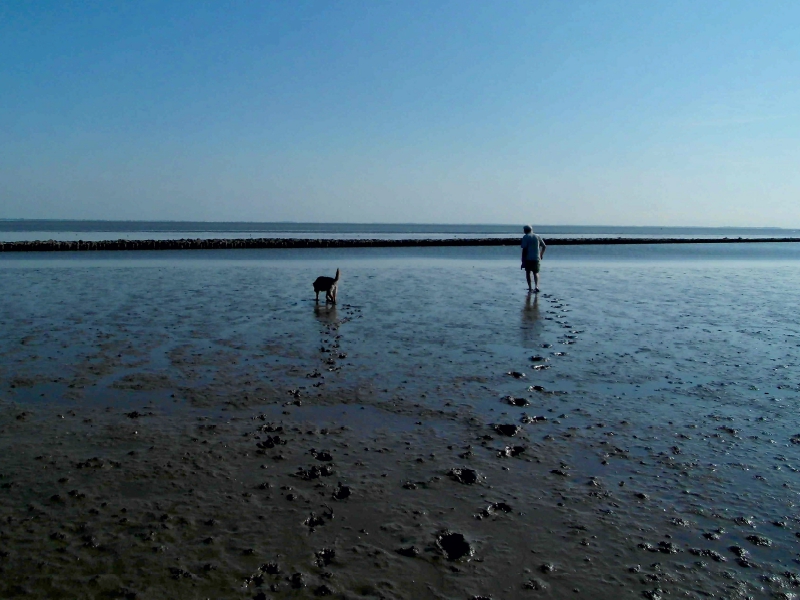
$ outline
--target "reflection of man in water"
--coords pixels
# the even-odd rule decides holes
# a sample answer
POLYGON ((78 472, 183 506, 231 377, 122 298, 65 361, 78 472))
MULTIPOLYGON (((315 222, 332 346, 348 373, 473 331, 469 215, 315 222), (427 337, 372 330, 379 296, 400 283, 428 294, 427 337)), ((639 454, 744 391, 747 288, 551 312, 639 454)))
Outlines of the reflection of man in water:
POLYGON ((531 344, 537 344, 541 342, 542 324, 540 320, 539 299, 539 294, 526 294, 525 303, 522 308, 520 333, 523 346, 530 347, 531 344))
POLYGON ((533 295, 533 304, 531 301, 531 295, 527 295, 525 305, 522 312, 523 322, 527 322, 533 324, 537 322, 540 316, 538 302, 538 296, 533 295))
POLYGON ((546 249, 546 244, 540 236, 532 233, 532 228, 528 225, 523 227, 524 235, 521 241, 522 254, 521 259, 522 263, 521 268, 526 270, 526 278, 529 292, 539 293, 539 289, 538 285, 539 281, 540 263, 546 249), (531 273, 533 273, 535 287, 531 288, 531 273))

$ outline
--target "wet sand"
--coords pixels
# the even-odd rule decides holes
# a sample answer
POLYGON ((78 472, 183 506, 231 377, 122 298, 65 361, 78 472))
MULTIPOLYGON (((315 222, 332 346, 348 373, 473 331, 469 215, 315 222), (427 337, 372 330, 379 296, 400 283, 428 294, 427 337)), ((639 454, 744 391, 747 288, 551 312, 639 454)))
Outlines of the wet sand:
POLYGON ((498 261, 344 261, 339 307, 315 306, 309 283, 331 266, 309 262, 223 265, 189 260, 142 266, 70 264, 0 269, 5 298, 0 311, 0 597, 265 598, 326 596, 345 598, 532 598, 791 597, 800 582, 796 551, 798 467, 797 368, 800 334, 794 306, 800 286, 796 265, 547 264, 541 298, 525 295, 521 273, 498 261))

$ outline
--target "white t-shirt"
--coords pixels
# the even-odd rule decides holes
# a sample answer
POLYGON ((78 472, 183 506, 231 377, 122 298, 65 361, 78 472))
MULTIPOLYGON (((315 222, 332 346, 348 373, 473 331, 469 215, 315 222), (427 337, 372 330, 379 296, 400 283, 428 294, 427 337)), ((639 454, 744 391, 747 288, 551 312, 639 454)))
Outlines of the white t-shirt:
POLYGON ((540 248, 546 247, 544 241, 537 234, 525 234, 521 242, 521 248, 526 249, 526 260, 533 261, 540 261, 540 248))

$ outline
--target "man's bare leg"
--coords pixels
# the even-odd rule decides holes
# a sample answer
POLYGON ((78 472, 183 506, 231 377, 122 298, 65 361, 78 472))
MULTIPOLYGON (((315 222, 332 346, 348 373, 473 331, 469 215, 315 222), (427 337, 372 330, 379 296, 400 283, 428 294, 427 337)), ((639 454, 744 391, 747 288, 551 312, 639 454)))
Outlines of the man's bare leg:
MULTIPOLYGON (((535 287, 533 291, 538 293, 539 289, 539 275, 538 273, 534 273, 534 281, 535 287)), ((530 283, 529 286, 530 288, 530 283)))
MULTIPOLYGON (((533 289, 531 286, 531 271, 526 268, 526 278, 528 286, 529 291, 533 291, 533 289)), ((536 277, 536 275, 533 276, 536 277)))

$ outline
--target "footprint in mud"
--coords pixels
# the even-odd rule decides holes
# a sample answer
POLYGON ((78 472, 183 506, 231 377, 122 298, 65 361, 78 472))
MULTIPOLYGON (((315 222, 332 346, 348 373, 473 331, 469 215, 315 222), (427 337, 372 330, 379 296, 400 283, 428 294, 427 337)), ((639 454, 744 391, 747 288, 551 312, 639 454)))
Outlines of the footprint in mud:
POLYGON ((517 425, 513 424, 495 424, 493 428, 498 434, 511 437, 515 436, 521 431, 521 427, 517 425))
POLYGON ((474 549, 462 534, 445 530, 436 535, 436 544, 448 560, 452 561, 456 561, 464 558, 468 559, 474 555, 474 549))
POLYGON ((350 487, 343 485, 340 481, 337 485, 337 487, 332 494, 332 497, 337 500, 344 500, 351 496, 352 491, 350 487))

